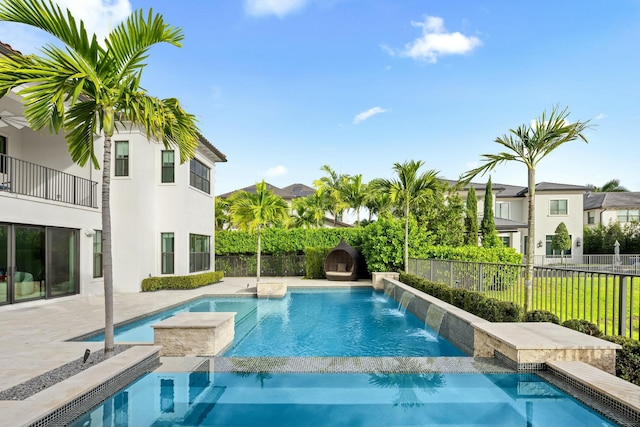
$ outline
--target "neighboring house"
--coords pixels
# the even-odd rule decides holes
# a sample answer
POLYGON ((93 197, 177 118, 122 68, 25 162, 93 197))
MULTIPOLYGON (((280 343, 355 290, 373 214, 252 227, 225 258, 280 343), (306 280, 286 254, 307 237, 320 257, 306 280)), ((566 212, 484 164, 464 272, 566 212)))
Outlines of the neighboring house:
MULTIPOLYGON (((588 187, 582 186, 542 182, 536 185, 535 206, 535 257, 554 257, 559 255, 559 251, 554 251, 551 246, 551 240, 558 225, 563 221, 566 225, 572 240, 572 248, 564 253, 568 257, 582 255, 583 220, 583 195, 588 187)), ((495 223, 498 234, 505 246, 511 247, 524 254, 526 250, 528 235, 527 227, 528 217, 528 188, 524 187, 493 183, 492 188, 495 223)), ((486 184, 471 183, 460 191, 461 199, 466 200, 467 191, 470 185, 474 187, 478 201, 478 214, 482 217, 486 184)), ((448 181, 453 185, 455 181, 448 181)))
MULTIPOLYGON (((275 186, 269 183, 266 183, 267 189, 284 199, 291 208, 294 199, 308 196, 315 193, 315 189, 304 184, 297 183, 281 188, 275 186)), ((352 227, 352 225, 339 220, 334 222, 332 218, 325 217, 324 220, 323 227, 330 228, 337 228, 352 227)), ((251 193, 255 193, 256 189, 255 184, 249 186, 222 194, 218 196, 222 199, 226 199, 238 191, 245 191, 251 193)))
POLYGON ((599 224, 606 226, 616 221, 622 225, 632 222, 636 222, 640 220, 640 192, 588 192, 583 195, 584 214, 583 221, 586 226, 596 226, 599 224))
MULTIPOLYGON (((103 292, 101 226, 101 193, 102 171, 93 169, 90 165, 81 168, 70 159, 64 135, 52 135, 46 130, 35 132, 25 124, 21 99, 13 92, 0 99, 0 304, 78 294, 97 294, 103 292)), ((153 141, 148 142, 144 131, 134 128, 120 131, 113 136, 111 192, 112 241, 114 284, 115 292, 138 292, 143 278, 166 274, 184 275, 213 269, 213 235, 214 225, 213 182, 215 163, 226 161, 226 157, 202 136, 194 160, 179 165, 179 153, 164 149, 163 145, 153 141)), ((97 158, 102 161, 102 140, 97 138, 95 145, 97 158)), ((10 52, 9 46, 0 43, 0 55, 10 52)))

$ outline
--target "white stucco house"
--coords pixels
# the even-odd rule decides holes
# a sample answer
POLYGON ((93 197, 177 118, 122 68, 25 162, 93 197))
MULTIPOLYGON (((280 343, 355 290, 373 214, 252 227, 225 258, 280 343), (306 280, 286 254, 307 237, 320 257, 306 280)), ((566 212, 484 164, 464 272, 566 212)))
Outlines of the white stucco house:
POLYGON ((586 226, 594 227, 600 224, 607 226, 612 223, 616 222, 624 225, 633 222, 640 221, 640 192, 588 192, 583 195, 584 205, 584 214, 583 221, 586 226))
MULTIPOLYGON (((47 129, 37 132, 29 128, 24 118, 21 99, 13 92, 0 98, 0 305, 77 294, 98 294, 103 293, 101 227, 101 170, 95 170, 89 165, 81 167, 71 161, 64 135, 51 135, 47 129)), ((145 132, 135 128, 122 129, 113 137, 111 191, 111 201, 114 291, 119 292, 138 292, 143 279, 150 276, 181 275, 213 270, 214 206, 214 175, 216 162, 226 162, 226 156, 201 136, 194 160, 179 164, 179 154, 155 141, 147 141, 145 132)), ((99 137, 95 143, 97 159, 102 160, 102 141, 99 137)), ((8 54, 10 47, 0 43, 0 54, 8 54)))
MULTIPOLYGON (((565 252, 565 257, 574 257, 578 258, 582 257, 583 220, 583 194, 588 188, 584 186, 544 182, 536 184, 535 203, 535 256, 537 260, 553 259, 560 254, 551 248, 551 240, 558 225, 564 221, 572 240, 572 246, 570 250, 565 252)), ((525 254, 527 245, 528 233, 527 227, 528 217, 528 187, 492 183, 493 204, 496 228, 502 241, 506 246, 514 248, 519 252, 525 254)), ((478 201, 478 213, 482 217, 486 188, 486 184, 470 183, 460 192, 462 199, 466 201, 469 185, 474 187, 478 201)))

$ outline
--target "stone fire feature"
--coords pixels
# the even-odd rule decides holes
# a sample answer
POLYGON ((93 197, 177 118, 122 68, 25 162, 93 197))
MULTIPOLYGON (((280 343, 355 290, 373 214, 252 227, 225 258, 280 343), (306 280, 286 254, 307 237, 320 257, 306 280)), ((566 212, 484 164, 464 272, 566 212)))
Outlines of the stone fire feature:
POLYGON ((151 326, 154 328, 154 345, 163 346, 159 356, 172 356, 176 357, 191 356, 216 356, 220 354, 233 344, 234 336, 234 326, 235 312, 183 312, 151 326))
POLYGON ((517 365, 517 369, 532 370, 548 362, 557 361, 580 361, 615 375, 615 354, 620 345, 604 340, 552 323, 532 323, 474 323, 474 357, 494 357, 498 353, 517 365))

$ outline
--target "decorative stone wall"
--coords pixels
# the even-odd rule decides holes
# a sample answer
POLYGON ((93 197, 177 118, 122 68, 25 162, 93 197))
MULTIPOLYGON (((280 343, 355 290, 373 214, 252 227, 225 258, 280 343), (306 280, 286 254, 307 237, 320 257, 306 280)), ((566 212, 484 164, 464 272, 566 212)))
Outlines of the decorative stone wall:
POLYGON ((153 325, 154 331, 154 345, 162 346, 160 356, 215 356, 220 354, 233 344, 235 312, 184 312, 153 325))
POLYGON ((384 279, 399 280, 399 273, 393 272, 372 272, 372 283, 374 290, 380 291, 384 290, 384 279))
POLYGON ((257 282, 257 298, 283 298, 286 294, 287 290, 287 286, 286 282, 257 282))

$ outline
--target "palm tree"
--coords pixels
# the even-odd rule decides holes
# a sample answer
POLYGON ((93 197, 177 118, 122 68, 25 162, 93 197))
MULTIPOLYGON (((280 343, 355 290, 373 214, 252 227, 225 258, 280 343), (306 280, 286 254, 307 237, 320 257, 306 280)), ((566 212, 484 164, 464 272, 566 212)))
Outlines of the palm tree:
POLYGON ((357 223, 360 224, 360 211, 365 202, 366 192, 366 185, 362 181, 362 174, 348 177, 348 180, 344 188, 345 200, 348 203, 349 207, 355 211, 357 215, 357 223))
POLYGON ((379 183, 380 179, 374 179, 367 185, 364 205, 368 210, 369 214, 368 217, 368 221, 371 222, 375 214, 378 217, 390 213, 392 208, 392 203, 389 194, 380 190, 380 185, 379 183))
POLYGON ((533 268, 534 260, 535 218, 535 169, 539 162, 555 149, 567 142, 578 139, 588 142, 583 133, 588 127, 589 121, 571 123, 567 120, 569 113, 567 107, 561 110, 556 105, 548 116, 545 111, 532 125, 522 125, 515 129, 511 129, 509 133, 498 138, 494 141, 508 150, 494 154, 483 154, 484 164, 465 173, 462 177, 463 182, 468 182, 476 176, 494 170, 498 165, 512 161, 523 163, 527 167, 528 175, 528 234, 526 251, 525 300, 525 312, 531 308, 533 268))
POLYGON ((215 202, 215 230, 223 230, 229 222, 229 205, 227 200, 220 197, 215 197, 214 204, 215 202))
POLYGON ((388 193, 392 202, 402 209, 405 222, 404 233, 404 270, 408 273, 408 238, 409 216, 412 209, 418 206, 425 201, 429 194, 440 189, 440 182, 437 177, 438 172, 432 169, 420 174, 419 171, 424 162, 411 160, 403 163, 394 163, 393 170, 397 173, 397 178, 391 180, 381 179, 376 181, 379 190, 388 193))
POLYGON ((62 42, 64 47, 49 44, 43 47, 40 55, 25 56, 14 54, 0 59, 0 97, 15 87, 24 100, 25 115, 34 131, 47 127, 54 133, 64 130, 72 160, 82 166, 90 161, 97 170, 100 166, 94 150, 94 136, 98 134, 104 138, 102 182, 102 236, 105 303, 105 356, 111 355, 114 349, 113 324, 113 289, 110 200, 111 146, 116 124, 144 127, 148 138, 160 141, 167 147, 179 148, 181 163, 192 158, 198 143, 199 134, 194 116, 186 113, 176 99, 160 99, 147 95, 140 86, 141 75, 150 47, 159 43, 168 43, 179 47, 183 38, 182 31, 165 23, 161 15, 150 12, 145 16, 141 10, 131 15, 107 35, 103 44, 98 43, 96 35, 88 36, 82 21, 77 22, 68 10, 64 14, 58 6, 43 0, 5 0, 0 5, 0 20, 25 24, 45 31, 62 42))
POLYGON ((261 257, 261 228, 284 222, 288 219, 289 206, 281 197, 268 190, 265 181, 256 184, 256 192, 252 193, 245 191, 238 191, 230 196, 229 201, 231 221, 242 230, 257 231, 257 281, 260 281, 261 257))
POLYGON ((325 216, 325 206, 326 208, 325 198, 323 192, 319 190, 305 197, 294 199, 292 205, 294 212, 291 226, 295 227, 310 228, 318 228, 322 226, 325 216))
POLYGON ((588 184, 587 185, 591 190, 593 192, 626 192, 630 191, 625 187, 620 184, 620 179, 612 179, 605 183, 602 187, 598 187, 594 185, 588 184))
POLYGON ((324 192, 326 199, 326 209, 333 215, 335 227, 337 225, 338 217, 342 217, 342 212, 350 206, 345 200, 344 193, 345 186, 348 181, 348 176, 336 172, 327 165, 323 165, 321 168, 327 175, 313 182, 315 188, 324 192))

